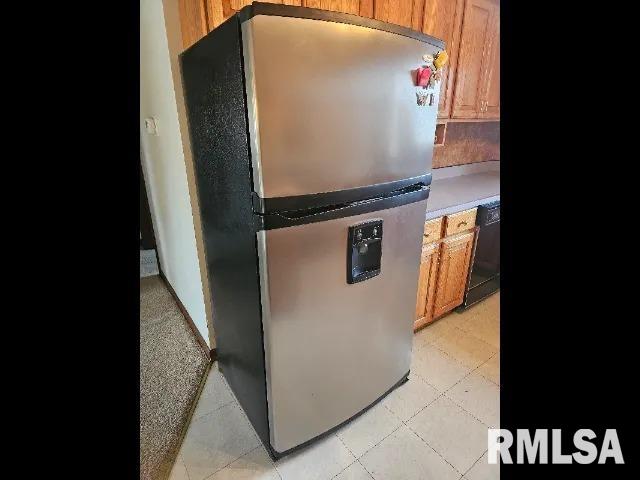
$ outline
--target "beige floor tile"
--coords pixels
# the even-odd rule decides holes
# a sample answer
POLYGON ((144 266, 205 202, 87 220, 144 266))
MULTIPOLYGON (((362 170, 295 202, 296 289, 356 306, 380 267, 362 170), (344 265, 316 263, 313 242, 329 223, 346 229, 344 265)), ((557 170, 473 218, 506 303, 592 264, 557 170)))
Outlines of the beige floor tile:
POLYGON ((448 331, 433 342, 434 346, 448 354, 466 366, 472 369, 483 363, 496 353, 497 349, 483 341, 457 328, 448 331))
POLYGON ((210 370, 209 375, 199 399, 192 418, 198 418, 208 414, 227 404, 235 402, 235 398, 232 393, 226 382, 219 371, 216 364, 210 370))
POLYGON ((435 321, 414 334, 413 343, 413 349, 417 350, 431 343, 440 336, 455 326, 453 322, 450 321, 449 316, 445 317, 435 321))
POLYGON ((357 461, 339 474, 338 476, 334 477, 334 480, 372 480, 371 476, 361 464, 357 461))
POLYGON ((473 372, 450 390, 445 395, 488 426, 497 428, 499 425, 499 416, 500 396, 499 387, 495 384, 475 372, 473 372))
POLYGON ((234 403, 230 403, 209 414, 193 420, 184 439, 181 452, 189 475, 190 480, 201 480, 211 475, 260 445, 259 439, 238 405, 234 403))
POLYGON ((243 456, 207 479, 208 480, 280 480, 280 477, 274 466, 273 462, 262 445, 243 456))
POLYGON ((412 354, 411 373, 419 376, 432 386, 441 391, 445 391, 469 373, 471 369, 465 366, 453 358, 431 345, 428 345, 412 354))
POLYGON ((181 454, 178 455, 175 462, 172 468, 170 475, 169 480, 189 480, 188 474, 183 460, 181 454))
POLYGON ((491 381, 497 385, 500 385, 500 353, 498 352, 497 354, 479 367, 476 371, 479 374, 491 381))
POLYGON ((388 395, 381 403, 403 421, 407 421, 427 405, 440 395, 439 391, 427 383, 419 376, 415 374, 410 374, 409 381, 401 385, 388 395))
POLYGON ((460 477, 459 473, 420 439, 417 435, 403 424, 399 429, 387 437, 379 444, 364 455, 360 460, 363 465, 375 480, 454 480, 460 477))
POLYGON ((454 326, 459 328, 472 318, 474 317, 476 310, 474 310, 475 306, 461 312, 453 311, 448 314, 445 318, 450 318, 450 325, 454 326))
POLYGON ((283 480, 326 480, 331 479, 354 462, 355 458, 336 435, 329 435, 301 450, 284 457, 276 462, 276 468, 283 480))
POLYGON ((440 397, 408 422, 407 426, 416 433, 430 446, 462 474, 468 470, 487 449, 487 427, 446 397, 440 397))
POLYGON ((500 464, 489 464, 487 458, 486 452, 471 469, 464 475, 463 479, 468 480, 499 480, 500 476, 500 464))
POLYGON ((379 403, 337 431, 336 434, 356 458, 361 457, 365 452, 373 447, 402 424, 402 421, 381 403, 379 403))
POLYGON ((482 340, 497 349, 500 349, 500 325, 499 312, 485 308, 468 318, 465 322, 459 325, 460 329, 482 340))
POLYGON ((496 311, 499 315, 500 311, 500 291, 498 290, 497 292, 483 300, 480 304, 491 310, 496 311))

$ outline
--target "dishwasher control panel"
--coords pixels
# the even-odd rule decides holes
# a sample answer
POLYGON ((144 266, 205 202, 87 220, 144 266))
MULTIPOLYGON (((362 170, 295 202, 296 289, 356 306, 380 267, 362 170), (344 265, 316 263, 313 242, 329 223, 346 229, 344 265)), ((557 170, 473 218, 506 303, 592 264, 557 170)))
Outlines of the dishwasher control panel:
POLYGON ((382 238, 383 230, 382 220, 370 220, 349 227, 348 234, 347 257, 347 283, 351 284, 363 281, 373 277, 379 274, 381 270, 382 238))
POLYGON ((493 202, 479 206, 477 211, 476 224, 481 227, 490 225, 496 223, 500 221, 500 201, 493 202))

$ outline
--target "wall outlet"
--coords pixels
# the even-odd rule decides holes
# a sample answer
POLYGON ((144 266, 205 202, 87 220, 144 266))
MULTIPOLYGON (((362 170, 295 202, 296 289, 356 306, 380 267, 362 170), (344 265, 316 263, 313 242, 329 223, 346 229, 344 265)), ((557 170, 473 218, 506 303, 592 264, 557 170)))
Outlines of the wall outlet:
POLYGON ((148 117, 150 118, 145 118, 145 127, 148 134, 153 135, 158 135, 158 129, 157 120, 152 117, 148 117))

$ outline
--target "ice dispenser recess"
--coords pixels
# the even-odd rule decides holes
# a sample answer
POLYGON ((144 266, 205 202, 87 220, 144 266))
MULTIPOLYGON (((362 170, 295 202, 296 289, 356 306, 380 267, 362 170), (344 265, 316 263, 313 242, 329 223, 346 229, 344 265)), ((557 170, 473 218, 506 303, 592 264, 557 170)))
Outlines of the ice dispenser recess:
POLYGON ((373 220, 350 226, 348 233, 347 258, 347 283, 351 284, 363 281, 378 275, 381 271, 382 236, 383 232, 382 220, 373 220))

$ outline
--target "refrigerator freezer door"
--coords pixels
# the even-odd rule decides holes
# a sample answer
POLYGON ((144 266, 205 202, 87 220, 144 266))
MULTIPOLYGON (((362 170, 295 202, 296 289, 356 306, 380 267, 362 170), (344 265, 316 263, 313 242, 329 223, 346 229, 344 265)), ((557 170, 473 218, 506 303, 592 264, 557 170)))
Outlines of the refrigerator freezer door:
POLYGON ((270 434, 272 447, 280 453, 308 441, 347 420, 371 404, 402 379, 409 370, 421 243, 426 204, 424 200, 402 206, 370 213, 303 225, 258 232, 258 244, 270 434), (367 222, 377 226, 381 220, 383 226, 380 274, 349 285, 347 278, 349 227, 367 222))
POLYGON ((437 93, 433 105, 418 106, 414 74, 423 62, 423 55, 436 53, 439 48, 408 37, 360 26, 309 19, 258 15, 242 24, 243 47, 254 191, 262 198, 286 197, 339 191, 417 177, 430 173, 438 102, 437 93))

